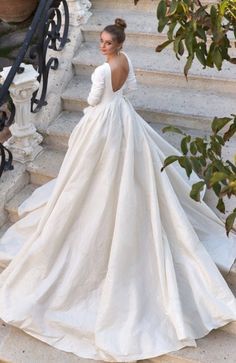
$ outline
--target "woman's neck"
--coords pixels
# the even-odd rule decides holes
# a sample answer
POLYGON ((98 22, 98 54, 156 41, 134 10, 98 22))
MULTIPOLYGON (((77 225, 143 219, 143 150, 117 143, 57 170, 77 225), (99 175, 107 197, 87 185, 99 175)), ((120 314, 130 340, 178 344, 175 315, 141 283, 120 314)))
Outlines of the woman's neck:
POLYGON ((107 61, 108 63, 114 60, 119 57, 119 54, 111 54, 113 55, 108 55, 107 57, 107 61))

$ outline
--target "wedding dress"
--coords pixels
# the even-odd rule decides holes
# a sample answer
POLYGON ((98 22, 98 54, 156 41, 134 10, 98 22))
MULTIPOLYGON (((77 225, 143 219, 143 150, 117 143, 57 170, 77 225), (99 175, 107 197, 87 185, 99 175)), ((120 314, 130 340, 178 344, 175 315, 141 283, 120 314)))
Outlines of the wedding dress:
POLYGON ((124 95, 125 91, 135 87, 135 77, 129 57, 128 79, 120 90, 113 92, 110 67, 107 62, 96 68, 85 114, 73 131, 69 141, 69 147, 57 179, 36 190, 30 198, 21 206, 20 211, 25 217, 11 227, 2 238, 0 259, 3 266, 10 265, 1 273, 0 286, 0 318, 33 336, 61 350, 72 352, 78 356, 97 360, 125 362, 158 356, 188 346, 194 346, 196 338, 204 336, 211 330, 236 319, 236 306, 235 299, 215 264, 222 270, 228 272, 236 255, 236 239, 234 235, 226 237, 223 224, 203 201, 196 203, 189 197, 190 187, 196 176, 188 180, 183 170, 177 165, 169 166, 164 172, 160 171, 165 157, 178 152, 152 129, 135 111, 124 95))

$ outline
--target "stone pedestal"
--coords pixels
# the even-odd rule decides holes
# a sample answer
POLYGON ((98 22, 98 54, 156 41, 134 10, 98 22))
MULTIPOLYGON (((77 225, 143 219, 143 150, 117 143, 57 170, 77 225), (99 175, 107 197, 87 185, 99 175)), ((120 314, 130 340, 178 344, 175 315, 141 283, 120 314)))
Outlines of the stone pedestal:
MULTIPOLYGON (((32 94, 39 88, 39 84, 37 80, 38 72, 34 69, 32 65, 27 65, 23 64, 20 66, 24 67, 24 73, 16 75, 9 89, 9 91, 16 109, 15 118, 15 123, 10 128, 12 137, 6 141, 5 146, 12 151, 14 160, 24 163, 33 160, 43 148, 39 145, 42 142, 43 138, 37 131, 31 120, 32 118, 32 114, 30 110, 32 94)), ((4 82, 11 67, 6 67, 1 74, 2 78, 2 82, 4 82)))

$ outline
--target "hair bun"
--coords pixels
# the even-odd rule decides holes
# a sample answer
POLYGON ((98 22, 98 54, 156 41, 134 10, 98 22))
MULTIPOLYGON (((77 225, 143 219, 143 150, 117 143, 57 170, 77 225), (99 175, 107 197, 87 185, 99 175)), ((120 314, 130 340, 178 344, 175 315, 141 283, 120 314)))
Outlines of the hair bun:
POLYGON ((123 29, 124 31, 127 26, 126 22, 122 19, 120 18, 116 18, 115 21, 115 25, 123 29))

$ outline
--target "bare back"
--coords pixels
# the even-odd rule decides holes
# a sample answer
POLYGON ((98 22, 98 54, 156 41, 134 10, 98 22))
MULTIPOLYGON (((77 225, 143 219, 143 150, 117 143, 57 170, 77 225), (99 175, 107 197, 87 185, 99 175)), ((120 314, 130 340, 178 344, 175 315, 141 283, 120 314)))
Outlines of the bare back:
POLYGON ((113 92, 115 92, 122 88, 127 79, 129 71, 129 64, 127 59, 125 55, 121 53, 119 53, 121 54, 109 63, 109 64, 111 71, 111 81, 113 92))

